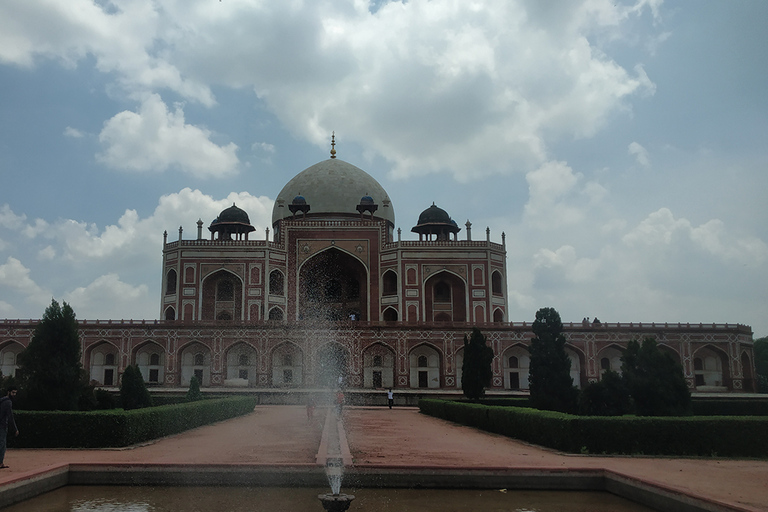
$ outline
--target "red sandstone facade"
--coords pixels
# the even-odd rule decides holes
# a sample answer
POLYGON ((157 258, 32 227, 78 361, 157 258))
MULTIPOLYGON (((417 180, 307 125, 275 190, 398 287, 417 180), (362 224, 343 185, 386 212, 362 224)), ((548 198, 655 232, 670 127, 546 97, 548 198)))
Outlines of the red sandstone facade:
MULTIPOLYGON (((531 325, 507 320, 506 241, 492 242, 488 229, 483 240, 471 240, 471 224, 467 221, 464 241, 457 238, 460 229, 445 211, 433 205, 422 213, 412 231, 419 233, 419 241, 402 241, 400 229, 395 235, 394 212, 384 189, 365 172, 333 157, 300 173, 279 193, 273 213, 273 239, 253 240, 247 213, 233 205, 210 224, 211 239, 204 239, 201 220, 194 239, 164 240, 160 321, 81 321, 84 366, 99 385, 115 386, 127 365, 137 364, 149 385, 185 387, 195 375, 204 387, 324 387, 341 381, 354 388, 460 389, 464 335, 479 326, 494 351, 492 389, 527 389, 531 325)), ((702 391, 754 391, 754 354, 750 327, 727 324, 577 324, 565 324, 573 381, 579 387, 598 380, 605 369, 619 370, 622 350, 630 340, 651 336, 681 363, 690 389, 702 391)), ((16 371, 16 356, 30 342, 35 322, 15 321, 0 322, 0 360, 4 376, 16 371)))

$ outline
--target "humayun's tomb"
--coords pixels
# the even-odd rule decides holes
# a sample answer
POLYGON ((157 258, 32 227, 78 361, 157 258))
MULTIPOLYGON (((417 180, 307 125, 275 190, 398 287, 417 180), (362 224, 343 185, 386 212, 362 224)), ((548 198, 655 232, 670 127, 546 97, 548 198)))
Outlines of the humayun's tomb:
MULTIPOLYGON (((493 242, 488 228, 477 237, 467 220, 460 240, 461 229, 445 210, 433 204, 422 211, 411 230, 419 240, 401 240, 401 229, 396 229, 394 207, 382 186, 366 172, 335 157, 334 148, 330 158, 309 167, 290 180, 278 194, 272 214, 272 228, 257 240, 247 213, 233 204, 208 225, 209 236, 204 237, 203 220, 198 220, 195 238, 184 238, 180 227, 176 241, 164 234, 160 320, 80 320, 83 366, 100 386, 116 386, 126 366, 137 364, 147 384, 168 387, 187 387, 194 374, 205 388, 313 388, 335 383, 340 378, 351 388, 461 390, 463 339, 473 326, 480 328, 494 352, 492 390, 527 389, 529 356, 526 347, 533 336, 529 323, 509 321, 505 237, 493 242)), ((628 341, 651 336, 680 362, 692 391, 754 391, 754 353, 751 327, 737 324, 607 323, 564 323, 573 380, 579 388, 598 380, 605 369, 619 370, 622 351, 628 341)), ((15 373, 17 356, 30 341, 37 321, 7 320, 0 323, 0 361, 3 376, 15 373)))

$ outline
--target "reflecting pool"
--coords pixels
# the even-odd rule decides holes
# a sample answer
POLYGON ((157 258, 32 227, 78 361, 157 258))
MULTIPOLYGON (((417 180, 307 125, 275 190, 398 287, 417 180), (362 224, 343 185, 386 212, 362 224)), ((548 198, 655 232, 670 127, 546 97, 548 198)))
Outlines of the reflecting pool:
MULTIPOLYGON (((102 486, 67 486, 6 508, 4 512, 213 512, 323 511, 317 495, 327 492, 327 488, 223 487, 148 487, 102 486)), ((563 491, 403 489, 363 489, 349 488, 342 491, 356 495, 349 512, 474 512, 480 510, 484 512, 646 512, 653 510, 605 492, 563 491)))

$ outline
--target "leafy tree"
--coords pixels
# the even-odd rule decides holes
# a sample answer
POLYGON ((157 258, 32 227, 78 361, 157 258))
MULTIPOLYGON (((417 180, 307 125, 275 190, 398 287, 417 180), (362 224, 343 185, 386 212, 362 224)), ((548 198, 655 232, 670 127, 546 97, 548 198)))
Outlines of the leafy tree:
POLYGON ((682 415, 687 414, 690 407, 691 397, 683 373, 682 366, 672 358, 671 354, 661 351, 653 337, 646 337, 640 344, 636 339, 629 342, 622 358, 622 377, 631 395, 635 411, 638 415, 649 416, 659 416, 682 415))
POLYGON ((553 308, 546 307, 538 310, 532 328, 534 336, 528 349, 531 355, 529 371, 530 395, 530 402, 532 406, 541 409, 565 412, 575 412, 578 399, 578 390, 574 386, 570 371, 571 363, 565 351, 565 338, 562 333, 563 328, 559 313, 553 308))
POLYGON ((128 410, 149 407, 153 404, 138 366, 130 365, 124 371, 121 382, 120 395, 123 409, 128 410))
POLYGON ((764 393, 768 393, 768 336, 766 337, 759 338, 754 341, 754 348, 755 360, 756 374, 758 386, 758 392, 764 393))
POLYGON ((26 406, 31 409, 50 410, 76 410, 81 392, 81 347, 75 313, 65 301, 62 307, 53 299, 51 305, 46 309, 42 319, 37 325, 30 344, 19 356, 19 362, 22 384, 26 392, 26 406))
POLYGON ((603 373, 600 381, 588 385, 581 394, 580 413, 585 415, 606 416, 617 416, 628 414, 631 410, 631 400, 628 388, 621 375, 613 371, 609 370, 603 373))
POLYGON ((197 377, 192 376, 190 380, 190 385, 186 397, 186 401, 191 402, 200 400, 203 398, 200 390, 200 386, 197 377))
POLYGON ((486 345, 486 339, 478 328, 474 328, 470 338, 464 337, 464 356, 462 368, 462 388, 465 396, 470 399, 478 399, 484 394, 485 388, 491 385, 492 371, 493 349, 486 345))

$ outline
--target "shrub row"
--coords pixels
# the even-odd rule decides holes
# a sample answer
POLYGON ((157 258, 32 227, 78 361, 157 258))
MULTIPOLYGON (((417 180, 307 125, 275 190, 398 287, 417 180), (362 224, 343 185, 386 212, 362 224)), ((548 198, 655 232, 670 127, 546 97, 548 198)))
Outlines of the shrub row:
POLYGON ((691 405, 693 414, 704 416, 720 415, 733 416, 768 416, 768 399, 694 399, 691 405))
POLYGON ((758 417, 689 416, 685 417, 637 417, 633 416, 611 417, 578 416, 529 408, 490 406, 433 399, 423 399, 418 403, 422 413, 562 451, 574 453, 690 456, 768 457, 768 436, 763 435, 768 427, 768 418, 758 417))
POLYGON ((233 397, 224 399, 208 400, 125 411, 121 409, 81 412, 57 411, 18 411, 14 413, 20 436, 15 438, 9 435, 9 445, 18 448, 89 448, 122 447, 174 434, 200 426, 243 415, 253 411, 257 400, 252 397, 233 397))

